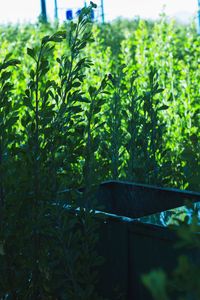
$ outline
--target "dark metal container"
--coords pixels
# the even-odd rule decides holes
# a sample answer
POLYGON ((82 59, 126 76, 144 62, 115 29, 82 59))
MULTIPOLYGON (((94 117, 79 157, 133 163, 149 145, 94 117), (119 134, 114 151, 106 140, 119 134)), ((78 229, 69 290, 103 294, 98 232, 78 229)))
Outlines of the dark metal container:
POLYGON ((165 272, 171 272, 176 265, 177 259, 181 252, 174 246, 177 241, 176 234, 165 227, 149 224, 145 224, 136 218, 150 215, 154 213, 162 212, 169 209, 185 205, 185 200, 193 202, 200 201, 200 193, 187 192, 174 189, 168 189, 145 185, 114 181, 110 181, 101 184, 97 192, 96 196, 98 204, 103 207, 105 218, 99 220, 100 224, 98 250, 99 254, 103 256, 105 261, 100 270, 99 293, 107 299, 112 300, 122 299, 125 300, 153 300, 150 294, 141 283, 141 275, 147 273, 154 269, 162 268, 165 272))

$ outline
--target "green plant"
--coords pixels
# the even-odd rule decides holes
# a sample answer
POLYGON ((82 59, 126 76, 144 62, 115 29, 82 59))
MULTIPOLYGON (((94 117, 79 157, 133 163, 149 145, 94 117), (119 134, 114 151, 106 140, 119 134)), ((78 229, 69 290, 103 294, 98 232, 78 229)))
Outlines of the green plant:
MULTIPOLYGON (((81 88, 84 78, 84 70, 90 67, 91 63, 87 58, 81 56, 82 49, 87 45, 91 36, 91 23, 90 19, 91 7, 83 9, 76 25, 72 23, 68 38, 69 42, 68 50, 71 55, 69 59, 68 53, 57 59, 58 65, 58 71, 57 80, 50 79, 51 64, 54 54, 56 43, 62 43, 66 37, 66 31, 60 31, 42 38, 41 43, 32 48, 27 48, 27 53, 32 60, 27 87, 22 94, 16 109, 16 102, 11 103, 12 86, 9 82, 11 72, 1 72, 1 104, 2 128, 1 147, 2 151, 1 182, 2 221, 1 232, 1 269, 3 273, 0 290, 1 298, 24 299, 99 299, 95 289, 96 279, 95 267, 99 265, 100 260, 95 250, 97 238, 97 229, 93 214, 90 210, 85 210, 92 184, 87 174, 91 175, 93 171, 92 156, 93 147, 92 136, 95 129, 90 126, 97 126, 96 111, 101 101, 97 99, 98 94, 102 92, 106 85, 106 79, 103 80, 99 90, 90 87, 88 92, 91 98, 86 98, 81 88), (82 169, 78 164, 80 158, 84 160, 84 167, 88 173, 84 173, 86 178, 87 190, 84 195, 84 205, 78 214, 71 214, 66 207, 66 202, 60 198, 58 192, 64 187, 72 188, 80 184, 72 175, 76 176, 77 168, 80 175, 82 169), (3 180, 5 164, 9 169, 8 176, 3 180), (89 107, 83 107, 83 103, 89 103, 89 107), (81 130, 85 136, 78 136, 81 130), (8 180, 14 175, 12 182, 8 180), (85 150, 85 157, 81 152, 85 150)), ((1 66, 1 70, 19 63, 17 60, 8 60, 8 55, 1 66)), ((70 197, 68 203, 77 208, 77 197, 70 197)))
POLYGON ((142 280, 144 284, 150 291, 154 299, 164 299, 162 300, 175 299, 186 300, 192 299, 196 300, 200 298, 199 279, 199 261, 198 257, 200 245, 199 232, 199 220, 197 211, 195 211, 192 216, 192 220, 189 224, 187 215, 184 221, 178 220, 179 227, 175 226, 178 239, 176 246, 182 249, 182 252, 187 251, 188 255, 181 255, 178 259, 177 265, 174 269, 170 274, 166 274, 163 270, 152 270, 149 274, 143 275, 142 280))

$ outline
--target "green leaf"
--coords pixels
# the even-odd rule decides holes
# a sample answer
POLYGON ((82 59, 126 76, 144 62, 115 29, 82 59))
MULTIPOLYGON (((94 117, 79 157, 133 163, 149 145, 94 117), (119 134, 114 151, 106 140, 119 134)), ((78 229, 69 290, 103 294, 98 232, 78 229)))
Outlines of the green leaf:
POLYGON ((6 126, 8 127, 11 127, 16 124, 16 123, 18 119, 18 117, 13 117, 9 118, 6 122, 6 126))
POLYGON ((9 67, 10 66, 15 66, 21 63, 20 60, 14 59, 10 59, 12 60, 7 61, 0 65, 0 71, 9 67))
POLYGON ((88 92, 89 90, 90 97, 92 98, 96 93, 96 88, 91 86, 90 85, 88 92))
POLYGON ((154 270, 156 271, 152 271, 147 275, 143 275, 142 277, 142 281, 145 286, 149 289, 152 295, 155 300, 169 300, 166 290, 166 284, 167 278, 165 274, 162 270, 154 270))
POLYGON ((91 100, 87 99, 89 98, 83 97, 79 97, 78 101, 80 102, 87 103, 91 103, 91 100))
POLYGON ((72 84, 73 85, 71 86, 76 88, 81 86, 81 82, 75 82, 72 84))
POLYGON ((27 49, 27 54, 36 61, 36 54, 34 49, 28 48, 27 49))
POLYGON ((73 106, 69 107, 69 111, 73 112, 74 114, 79 113, 83 111, 82 107, 79 105, 75 105, 77 106, 73 106))
POLYGON ((58 42, 62 42, 65 37, 66 39, 66 32, 64 31, 59 31, 57 32, 51 36, 49 38, 48 36, 48 41, 58 42))
POLYGON ((157 111, 166 110, 170 107, 169 106, 165 105, 162 106, 157 109, 157 111))
POLYGON ((165 89, 161 88, 155 88, 155 90, 153 92, 154 95, 162 93, 165 89))
POLYGON ((79 50, 81 50, 86 47, 87 43, 88 42, 84 41, 78 45, 76 49, 79 50))
POLYGON ((4 81, 8 80, 11 76, 12 73, 10 72, 5 72, 7 71, 3 72, 2 72, 1 76, 1 80, 4 81))
POLYGON ((96 9, 97 8, 97 4, 93 3, 95 2, 90 1, 90 3, 91 7, 96 9))
POLYGON ((45 35, 42 39, 42 44, 46 44, 49 40, 50 36, 48 34, 46 37, 45 35))
POLYGON ((34 80, 35 74, 34 70, 32 69, 31 68, 30 75, 32 80, 34 80))

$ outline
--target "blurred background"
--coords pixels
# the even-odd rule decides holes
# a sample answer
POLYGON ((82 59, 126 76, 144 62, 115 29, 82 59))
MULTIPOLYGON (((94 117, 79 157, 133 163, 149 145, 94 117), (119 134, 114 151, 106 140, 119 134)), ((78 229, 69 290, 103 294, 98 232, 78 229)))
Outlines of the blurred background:
MULTIPOLYGON (((113 1, 115 0, 93 0, 97 4, 99 9, 95 12, 96 14, 95 18, 101 20, 110 21, 118 17, 129 18, 139 17, 147 19, 155 19, 159 17, 160 13, 165 12, 169 17, 176 18, 179 22, 188 23, 194 17, 198 21, 198 0, 121 0, 113 1)), ((46 7, 47 17, 49 21, 53 21, 56 15, 60 21, 66 20, 66 11, 71 9, 73 18, 78 10, 90 1, 78 0, 9 0, 0 0, 0 23, 6 23, 10 22, 14 23, 19 22, 35 22, 40 14, 41 12, 41 3, 46 3, 46 7)))

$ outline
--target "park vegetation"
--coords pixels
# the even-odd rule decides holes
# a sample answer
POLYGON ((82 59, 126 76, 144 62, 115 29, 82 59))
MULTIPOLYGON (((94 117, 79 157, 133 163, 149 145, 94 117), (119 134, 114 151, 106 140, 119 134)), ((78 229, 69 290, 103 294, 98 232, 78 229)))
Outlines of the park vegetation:
POLYGON ((95 285, 98 275, 96 271, 102 260, 95 251, 95 244, 98 237, 98 226, 93 218, 94 211, 88 208, 87 202, 93 199, 95 187, 101 182, 109 179, 122 180, 199 191, 200 187, 200 66, 200 38, 193 23, 186 27, 168 19, 164 14, 155 22, 140 20, 128 21, 119 19, 110 24, 92 24, 90 18, 92 6, 83 9, 77 21, 63 24, 49 24, 1 25, 0 30, 0 237, 0 299, 43 299, 97 300, 102 298, 96 294, 95 285), (84 204, 75 215, 68 213, 63 209, 67 202, 71 208, 76 208, 77 197, 84 204))

